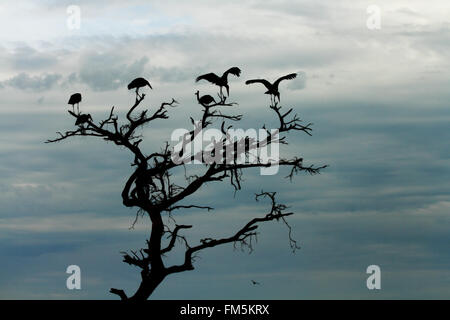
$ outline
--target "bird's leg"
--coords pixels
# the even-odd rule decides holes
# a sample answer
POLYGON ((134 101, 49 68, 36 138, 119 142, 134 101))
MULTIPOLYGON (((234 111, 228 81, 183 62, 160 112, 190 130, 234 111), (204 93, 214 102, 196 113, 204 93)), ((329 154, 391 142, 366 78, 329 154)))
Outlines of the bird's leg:
POLYGON ((138 90, 139 92, 139 88, 136 88, 136 100, 140 99, 142 97, 140 96, 138 90))
POLYGON ((78 114, 80 114, 79 107, 79 103, 77 103, 77 110, 78 114))
POLYGON ((74 104, 72 104, 73 112, 74 113, 75 113, 74 110, 74 104))

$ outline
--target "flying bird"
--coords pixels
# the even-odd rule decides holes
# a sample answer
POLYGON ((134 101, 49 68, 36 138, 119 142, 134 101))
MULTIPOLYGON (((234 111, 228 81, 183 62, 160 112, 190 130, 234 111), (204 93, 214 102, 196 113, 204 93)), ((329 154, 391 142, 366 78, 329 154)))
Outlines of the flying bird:
POLYGON ((195 94, 197 97, 198 102, 205 107, 213 103, 215 104, 216 102, 214 98, 212 96, 208 95, 204 95, 200 97, 199 95, 199 91, 197 89, 197 92, 195 94))
POLYGON ((256 281, 252 280, 251 281, 253 285, 260 285, 260 283, 256 281))
POLYGON ((90 121, 92 121, 92 118, 90 114, 82 114, 78 116, 76 121, 75 124, 76 125, 81 126, 81 125, 90 121))
POLYGON ((255 83, 261 83, 268 89, 265 93, 277 98, 279 102, 280 100, 280 93, 278 87, 281 81, 286 80, 291 80, 295 78, 296 78, 297 74, 296 73, 292 73, 285 76, 281 77, 274 82, 273 84, 268 81, 264 79, 257 79, 249 80, 245 82, 246 84, 247 85, 255 83))
POLYGON ((151 90, 152 88, 149 82, 145 79, 141 77, 135 79, 128 84, 128 90, 135 89, 136 89, 136 95, 140 97, 141 97, 139 94, 139 89, 148 85, 150 88, 151 90))
POLYGON ((79 104, 82 100, 82 98, 81 93, 75 93, 70 96, 68 103, 70 105, 72 105, 73 111, 74 113, 74 105, 77 104, 77 109, 79 114, 79 104))
POLYGON ((240 76, 241 70, 237 67, 233 67, 225 71, 221 77, 213 73, 210 73, 202 75, 196 78, 196 82, 200 81, 201 80, 205 80, 210 82, 220 87, 220 93, 222 97, 222 87, 225 87, 227 91, 227 94, 229 97, 228 73, 234 75, 238 77, 240 76))

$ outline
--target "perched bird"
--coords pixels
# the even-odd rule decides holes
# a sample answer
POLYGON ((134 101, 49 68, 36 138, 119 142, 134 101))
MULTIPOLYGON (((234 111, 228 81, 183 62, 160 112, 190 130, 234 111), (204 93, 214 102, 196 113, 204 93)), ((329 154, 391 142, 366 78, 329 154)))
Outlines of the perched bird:
POLYGON ((296 78, 297 74, 296 73, 292 73, 285 76, 281 77, 278 79, 272 84, 268 81, 264 79, 257 79, 249 80, 245 82, 246 84, 247 85, 255 83, 261 83, 268 89, 265 93, 277 98, 279 102, 280 100, 280 95, 278 87, 281 81, 286 80, 291 80, 295 78, 296 78))
POLYGON ((213 73, 210 73, 202 75, 196 78, 196 82, 200 81, 201 80, 206 80, 220 87, 220 93, 222 97, 222 87, 225 87, 227 91, 227 95, 229 96, 228 75, 229 74, 235 75, 235 76, 239 77, 241 72, 241 70, 237 67, 233 67, 222 73, 224 74, 220 77, 213 73))
POLYGON ((73 111, 74 113, 74 105, 77 104, 77 109, 79 114, 79 103, 81 102, 82 98, 81 93, 75 93, 74 95, 73 93, 69 99, 68 104, 72 105, 73 111))
POLYGON ((253 280, 251 280, 252 284, 255 285, 260 285, 260 283, 253 280))
POLYGON ((152 88, 149 82, 145 79, 141 77, 135 79, 128 84, 128 90, 135 89, 136 89, 136 95, 140 97, 139 93, 139 89, 148 85, 150 88, 151 90, 152 88))
POLYGON ((211 104, 213 103, 215 104, 216 102, 214 98, 212 96, 208 95, 204 95, 200 97, 199 95, 199 91, 198 90, 195 94, 197 97, 198 102, 202 105, 206 107, 211 104))
POLYGON ((81 126, 81 125, 90 121, 92 121, 92 118, 90 114, 82 114, 78 116, 76 121, 75 124, 76 125, 81 126))

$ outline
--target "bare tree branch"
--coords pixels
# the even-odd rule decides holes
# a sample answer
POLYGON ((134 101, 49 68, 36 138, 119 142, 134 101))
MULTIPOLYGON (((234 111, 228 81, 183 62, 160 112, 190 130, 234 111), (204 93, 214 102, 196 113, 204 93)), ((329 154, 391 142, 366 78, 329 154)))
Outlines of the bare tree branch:
POLYGON ((128 300, 128 298, 124 291, 124 290, 112 288, 110 289, 110 293, 118 295, 121 299, 122 300, 128 300))
MULTIPOLYGON (((225 244, 238 242, 246 246, 252 251, 252 243, 247 241, 247 240, 257 235, 255 231, 258 227, 258 223, 282 219, 284 223, 288 226, 289 230, 291 230, 289 225, 284 218, 293 214, 293 212, 282 212, 287 208, 285 205, 276 203, 275 198, 275 192, 262 192, 256 195, 257 200, 262 197, 267 197, 271 199, 272 205, 270 212, 265 215, 264 217, 254 218, 240 229, 233 235, 229 237, 220 239, 206 238, 201 240, 201 244, 187 249, 185 253, 185 260, 183 264, 172 266, 167 268, 167 274, 182 272, 194 269, 192 262, 193 254, 206 248, 210 248, 225 244)), ((299 248, 291 237, 291 233, 289 233, 289 239, 291 244, 291 248, 294 250, 299 248)))
MULTIPOLYGON (((161 254, 163 254, 172 250, 175 244, 177 237, 179 237, 178 232, 180 231, 178 230, 192 228, 192 226, 190 225, 176 225, 175 230, 174 228, 173 232, 170 232, 170 242, 168 246, 165 249, 161 250, 161 254)), ((185 240, 184 237, 183 239, 185 240)))

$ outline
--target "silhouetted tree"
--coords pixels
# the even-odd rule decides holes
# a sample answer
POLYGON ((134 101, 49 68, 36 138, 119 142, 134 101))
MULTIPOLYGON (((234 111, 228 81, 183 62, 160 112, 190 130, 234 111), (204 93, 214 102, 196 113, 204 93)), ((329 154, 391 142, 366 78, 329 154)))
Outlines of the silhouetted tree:
MULTIPOLYGON (((270 210, 266 214, 251 220, 227 238, 205 238, 195 245, 190 244, 180 232, 193 226, 176 224, 173 214, 176 210, 196 208, 211 210, 211 207, 194 204, 186 204, 182 200, 187 200, 207 183, 225 181, 227 178, 236 190, 240 190, 243 171, 250 168, 270 167, 271 163, 263 162, 259 159, 254 163, 240 163, 236 161, 239 152, 234 153, 234 160, 204 164, 202 174, 185 175, 183 185, 175 184, 172 177, 174 170, 180 167, 186 169, 185 165, 174 160, 174 150, 168 141, 159 152, 145 153, 140 146, 143 139, 137 130, 156 121, 169 118, 169 110, 177 106, 177 101, 163 102, 153 113, 147 109, 140 112, 135 111, 145 98, 145 93, 140 95, 136 92, 135 102, 127 112, 124 124, 119 124, 119 119, 112 106, 107 118, 96 123, 91 117, 68 110, 69 114, 75 118, 78 123, 84 123, 76 129, 58 133, 58 137, 45 141, 49 143, 61 141, 71 137, 82 136, 98 137, 127 149, 133 157, 133 171, 126 182, 121 195, 123 203, 126 207, 137 208, 140 213, 148 214, 151 221, 151 232, 145 248, 127 253, 123 253, 124 262, 137 267, 141 270, 141 283, 134 295, 128 296, 123 290, 111 288, 110 292, 118 295, 122 300, 147 300, 161 282, 169 275, 194 269, 193 260, 198 252, 204 249, 230 243, 238 244, 251 250, 258 225, 265 221, 282 220, 288 228, 290 245, 293 250, 298 249, 297 244, 291 236, 291 228, 285 218, 293 214, 287 211, 287 205, 277 203, 274 192, 261 192, 256 195, 256 201, 266 197, 270 202, 270 210), (178 239, 185 245, 183 263, 166 267, 163 259, 176 245, 178 239), (171 218, 174 226, 162 221, 165 213, 171 218)), ((286 137, 282 134, 297 130, 311 135, 311 124, 303 125, 297 115, 291 116, 292 108, 283 113, 277 102, 273 101, 270 107, 275 113, 279 122, 278 128, 280 135, 274 136, 262 125, 268 136, 262 141, 246 138, 232 142, 227 135, 227 122, 241 120, 242 115, 231 115, 221 112, 222 107, 236 105, 225 100, 229 97, 219 94, 218 103, 213 99, 206 104, 197 99, 203 111, 198 123, 191 119, 196 128, 185 135, 192 141, 198 133, 198 129, 209 128, 217 120, 221 122, 220 129, 225 138, 215 142, 215 146, 219 145, 225 158, 228 144, 245 143, 244 151, 247 156, 251 147, 267 146, 275 142, 287 145, 286 137)), ((303 158, 295 157, 291 159, 279 159, 278 165, 289 167, 289 173, 286 178, 292 179, 294 175, 300 172, 315 174, 325 167, 303 166, 303 158)), ((206 152, 202 150, 200 154, 188 155, 192 160, 206 152)))

